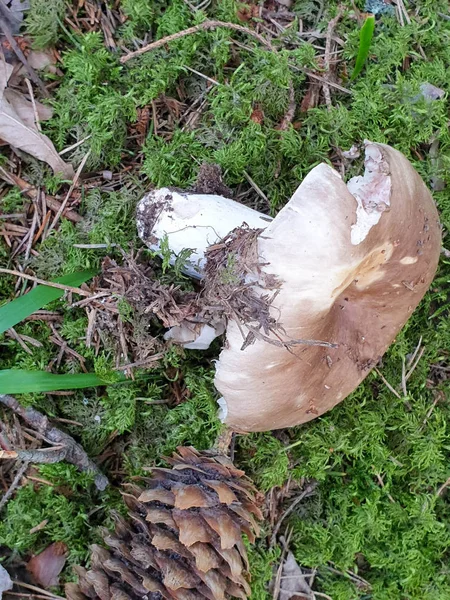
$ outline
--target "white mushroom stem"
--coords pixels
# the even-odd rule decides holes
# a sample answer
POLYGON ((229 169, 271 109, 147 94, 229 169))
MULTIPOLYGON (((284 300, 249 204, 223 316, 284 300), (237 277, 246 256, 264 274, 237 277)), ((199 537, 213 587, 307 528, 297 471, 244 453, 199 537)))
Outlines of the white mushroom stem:
POLYGON ((208 349, 213 340, 224 333, 226 328, 225 318, 213 324, 202 324, 182 323, 181 325, 170 328, 164 335, 164 340, 171 340, 181 345, 186 349, 199 350, 204 350, 208 349))
POLYGON ((213 245, 226 236, 234 229, 243 225, 257 229, 264 229, 273 220, 266 215, 225 197, 213 195, 188 194, 163 188, 149 193, 140 202, 137 209, 137 226, 139 236, 148 247, 161 255, 161 242, 167 238, 169 248, 173 255, 171 262, 184 250, 191 249, 191 254, 183 269, 186 274, 194 278, 202 279, 205 263, 205 253, 208 247, 213 245))

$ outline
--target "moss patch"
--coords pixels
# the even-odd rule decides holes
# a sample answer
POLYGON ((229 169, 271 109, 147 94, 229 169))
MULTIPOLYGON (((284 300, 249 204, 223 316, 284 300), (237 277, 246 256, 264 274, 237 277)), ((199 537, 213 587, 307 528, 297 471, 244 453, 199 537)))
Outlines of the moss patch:
MULTIPOLYGON (((405 153, 428 183, 437 178, 449 182, 450 168, 449 104, 450 22, 441 16, 449 11, 445 0, 418 0, 407 3, 412 22, 403 24, 387 12, 378 17, 367 64, 354 82, 348 81, 358 52, 359 26, 352 1, 343 3, 344 13, 337 27, 340 83, 351 93, 333 91, 331 111, 322 104, 302 113, 301 106, 310 85, 307 70, 323 75, 323 39, 329 20, 336 14, 337 2, 295 1, 289 9, 298 17, 274 43, 276 55, 261 46, 250 36, 226 29, 206 30, 171 43, 122 65, 119 61, 121 47, 167 36, 211 17, 255 27, 256 22, 242 22, 244 3, 227 0, 213 0, 204 12, 192 11, 183 0, 123 1, 120 6, 126 18, 115 32, 116 50, 106 47, 103 32, 74 31, 61 16, 48 26, 48 11, 34 1, 26 22, 38 47, 57 41, 63 73, 53 94, 54 118, 42 125, 59 149, 84 140, 69 156, 76 165, 90 149, 87 168, 123 172, 120 187, 84 186, 79 206, 86 223, 75 225, 66 221, 40 246, 32 264, 41 277, 52 277, 84 268, 99 267, 106 254, 120 260, 120 247, 128 252, 139 246, 133 223, 135 203, 149 186, 191 186, 204 160, 221 165, 225 182, 245 204, 275 214, 312 167, 323 161, 339 165, 341 152, 366 138, 390 144, 405 153), (423 83, 430 83, 446 91, 442 99, 428 101, 420 95, 423 83), (297 108, 292 123, 285 131, 279 128, 289 104, 292 85, 297 108), (299 36, 299 22, 319 35, 314 39, 299 36), (248 184, 249 176, 267 196, 268 203, 248 184), (105 248, 76 248, 73 244, 104 244, 105 248), (438 143, 438 159, 430 155, 431 142, 438 143)), ((316 590, 337 600, 444 600, 450 596, 449 557, 449 503, 446 493, 436 494, 449 475, 449 382, 433 364, 447 365, 450 340, 448 283, 450 274, 450 259, 443 258, 433 287, 385 357, 380 371, 394 387, 401 381, 402 366, 421 338, 425 351, 408 384, 408 396, 398 400, 373 373, 352 396, 324 417, 289 431, 244 436, 237 439, 236 460, 265 492, 289 480, 317 479, 317 492, 300 504, 287 521, 293 530, 291 545, 299 564, 317 569, 316 590), (358 588, 346 571, 357 572, 372 585, 370 590, 358 588)), ((101 456, 101 465, 114 484, 138 474, 180 444, 192 444, 203 450, 213 443, 220 426, 215 416, 215 392, 211 380, 218 346, 205 353, 172 351, 158 367, 136 372, 144 377, 124 386, 112 386, 64 397, 33 394, 21 399, 48 414, 79 422, 67 428, 93 456, 101 456), (184 389, 184 402, 176 405, 174 385, 184 389)), ((0 543, 26 556, 56 539, 68 542, 71 562, 85 558, 88 544, 96 539, 95 528, 119 502, 116 492, 96 493, 88 479, 62 465, 37 469, 52 485, 26 485, 8 504, 0 524, 0 543), (50 524, 36 535, 28 531, 45 518, 50 524)), ((37 321, 18 325, 17 331, 43 342, 30 356, 12 338, 0 337, 0 368, 45 369, 58 352, 49 340, 49 324, 37 321)), ((84 358, 88 369, 113 374, 113 351, 85 348, 86 314, 59 301, 52 306, 62 314, 61 336, 84 358)), ((279 553, 260 542, 251 552, 254 598, 270 598, 266 586, 279 553)), ((24 174, 56 194, 62 183, 29 164, 24 174)), ((448 187, 434 194, 446 233, 450 224, 450 191, 448 187)), ((11 189, 1 200, 3 213, 21 211, 22 196, 11 189)), ((1 278, 0 304, 13 294, 13 279, 1 278)), ((158 276, 175 282, 180 273, 157 264, 158 276)), ((59 371, 72 372, 81 368, 76 360, 63 360, 59 371)), ((348 177, 361 172, 361 159, 346 165, 348 177)), ((0 263, 9 265, 9 251, 0 241, 0 263)), ((162 328, 152 321, 146 326, 157 336, 162 328)), ((127 305, 121 306, 123 320, 133 318, 127 305)), ((46 5, 59 12, 62 6, 54 0, 46 5)), ((366 6, 363 0, 354 3, 360 11, 366 6)))

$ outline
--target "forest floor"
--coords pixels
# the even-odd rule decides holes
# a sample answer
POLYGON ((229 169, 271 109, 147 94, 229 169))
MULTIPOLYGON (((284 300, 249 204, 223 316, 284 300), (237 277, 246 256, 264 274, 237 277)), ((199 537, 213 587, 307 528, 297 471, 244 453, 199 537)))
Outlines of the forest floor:
MULTIPOLYGON (((447 486, 450 482, 450 251, 446 233, 450 223, 450 15, 447 0, 342 0, 274 0, 240 2, 236 0, 32 0, 23 16, 15 2, 0 5, 15 7, 12 21, 0 10, 3 55, 13 69, 7 87, 24 99, 39 101, 52 110, 37 109, 42 131, 76 172, 74 181, 53 173, 35 150, 20 151, 24 131, 4 133, 0 108, 0 236, 0 268, 27 274, 32 280, 0 272, 0 306, 32 288, 36 277, 46 281, 90 269, 96 277, 73 285, 103 298, 67 293, 0 334, 0 394, 11 389, 23 406, 33 406, 77 441, 111 482, 102 492, 91 475, 66 462, 39 465, 30 460, 0 460, 0 562, 21 580, 30 557, 57 541, 67 545, 67 559, 60 582, 73 579, 71 564, 86 562, 99 525, 111 525, 110 510, 121 506, 120 485, 142 474, 142 467, 158 464, 181 443, 205 450, 213 445, 220 430, 213 378, 220 339, 206 352, 184 350, 164 343, 165 324, 157 310, 145 312, 127 298, 127 282, 137 262, 143 286, 149 278, 165 289, 193 290, 192 283, 175 267, 143 248, 135 227, 135 205, 147 190, 163 186, 194 189, 202 163, 218 164, 235 200, 274 216, 310 170, 322 161, 332 165, 347 179, 363 170, 363 157, 348 159, 344 153, 365 139, 387 143, 406 154, 432 190, 444 229, 443 252, 434 284, 379 365, 347 400, 319 419, 292 429, 234 437, 234 460, 266 495, 264 533, 250 552, 253 599, 277 598, 272 582, 288 546, 310 587, 308 598, 340 600, 442 600, 450 598, 450 507, 447 486), (80 390, 45 392, 32 380, 27 389, 6 381, 2 369, 63 374, 95 373, 105 384, 80 390), (376 15, 375 32, 365 64, 358 76, 350 78, 360 49, 360 31, 369 10, 376 15), (156 45, 135 58, 128 53, 198 24, 198 31, 156 45), (130 380, 116 385, 123 371, 130 380), (223 22, 204 27, 206 19, 223 22)), ((0 450, 36 450, 49 444, 6 406, 0 409, 0 450)))

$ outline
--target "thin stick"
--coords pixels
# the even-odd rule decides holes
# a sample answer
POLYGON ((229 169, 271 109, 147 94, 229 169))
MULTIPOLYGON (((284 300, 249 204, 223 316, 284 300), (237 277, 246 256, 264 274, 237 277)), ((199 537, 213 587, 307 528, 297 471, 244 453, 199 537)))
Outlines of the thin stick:
POLYGON ((412 355, 408 361, 407 367, 410 368, 412 363, 413 363, 421 346, 422 342, 422 336, 420 336, 419 341, 412 355))
POLYGON ((34 353, 30 349, 15 330, 14 328, 11 328, 7 330, 6 334, 8 335, 17 341, 24 350, 27 353, 31 355, 34 353))
POLYGON ((272 44, 262 36, 256 32, 240 25, 216 20, 207 20, 197 25, 168 36, 147 45, 135 51, 129 53, 121 57, 120 62, 123 64, 136 57, 148 52, 159 48, 173 41, 192 34, 202 31, 210 30, 222 27, 244 33, 253 37, 259 41, 263 45, 272 51, 276 51, 272 44))
POLYGON ((425 347, 422 347, 416 359, 410 369, 407 373, 405 377, 406 382, 407 382, 413 373, 422 357, 425 351, 425 347))
POLYGON ((288 551, 289 545, 292 535, 293 528, 290 528, 286 533, 286 540, 282 540, 282 544, 283 546, 282 550, 282 554, 280 558, 280 563, 276 574, 274 588, 273 593, 273 597, 272 595, 273 600, 278 600, 281 588, 281 582, 284 563, 286 555, 288 551))
POLYGON ((79 444, 68 434, 52 426, 47 417, 32 407, 23 407, 13 396, 0 394, 0 403, 7 407, 24 420, 29 426, 33 427, 35 434, 39 433, 52 444, 59 445, 65 450, 65 460, 70 463, 76 465, 82 472, 92 472, 95 476, 95 483, 98 489, 102 491, 108 486, 108 480, 100 471, 98 467, 88 456, 80 444, 79 444))
POLYGON ((274 546, 276 541, 276 537, 278 533, 282 523, 285 519, 285 518, 291 514, 299 503, 306 497, 312 494, 312 493, 317 486, 317 482, 313 482, 307 486, 303 492, 296 498, 288 508, 281 516, 274 528, 271 538, 270 545, 274 546))
POLYGON ((381 475, 375 472, 375 475, 380 485, 386 493, 391 503, 395 503, 395 501, 389 492, 386 491, 385 485, 381 475))
POLYGON ((50 282, 15 270, 0 268, 0 273, 3 273, 16 276, 22 278, 35 282, 35 283, 51 287, 78 294, 90 298, 92 294, 86 291, 79 288, 66 285, 54 282, 50 282))
POLYGON ((289 126, 292 122, 295 114, 296 105, 295 98, 295 93, 292 81, 291 79, 289 82, 289 99, 288 108, 284 116, 278 129, 281 131, 287 130, 289 126))
POLYGON ((445 490, 450 484, 450 476, 445 483, 441 485, 436 494, 437 497, 441 496, 442 494, 445 490))
POLYGON ((306 69, 303 69, 290 65, 292 69, 302 72, 304 72, 310 77, 328 85, 328 86, 333 87, 344 93, 351 95, 353 95, 353 92, 337 83, 328 81, 323 77, 306 69))
POLYGON ((161 359, 164 355, 164 353, 159 353, 142 360, 136 362, 118 366, 113 368, 114 371, 121 371, 139 367, 145 366, 154 362, 156 362, 161 359))
MULTIPOLYGON (((410 24, 411 20, 404 4, 403 0, 396 0, 396 4, 398 8, 400 15, 404 16, 405 19, 408 24, 410 24)), ((404 25, 403 21, 400 25, 404 25)))
POLYGON ((250 184, 251 186, 257 193, 267 204, 270 208, 270 203, 268 198, 266 195, 254 181, 246 171, 244 169, 243 173, 245 177, 250 184))
POLYGON ((32 87, 30 82, 28 78, 25 78, 25 80, 31 100, 33 108, 36 126, 39 132, 43 131, 42 130, 40 123, 39 117, 36 104, 32 87))
POLYGON ((325 49, 324 64, 327 76, 323 85, 323 90, 326 104, 328 110, 331 110, 332 106, 331 96, 329 84, 328 80, 331 73, 330 69, 331 61, 331 50, 332 38, 334 30, 341 17, 344 9, 340 7, 337 14, 333 19, 329 21, 327 29, 325 49))
POLYGON ((91 135, 88 135, 88 136, 68 147, 59 152, 60 157, 66 153, 67 153, 76 148, 91 138, 91 135))
POLYGON ((0 512, 6 504, 13 493, 19 485, 22 478, 29 465, 29 462, 24 462, 18 471, 14 479, 6 493, 3 496, 0 501, 0 512))
POLYGON ((424 419, 420 428, 419 427, 419 432, 422 432, 425 427, 435 408, 439 401, 440 400, 444 399, 445 401, 445 395, 441 390, 435 392, 435 397, 432 405, 428 411, 424 419))
MULTIPOLYGON (((7 171, 2 167, 0 165, 0 177, 9 184, 18 186, 23 193, 32 200, 36 198, 37 194, 37 190, 31 184, 14 174, 7 171)), ((59 210, 62 204, 55 198, 47 195, 46 198, 46 202, 49 208, 55 212, 59 210)), ((74 222, 82 222, 83 218, 77 213, 71 210, 67 210, 64 215, 64 217, 74 222)))
POLYGON ((17 219, 18 219, 22 218, 26 216, 24 213, 14 213, 10 214, 0 214, 0 220, 17 219))
POLYGON ((40 449, 28 450, 6 451, 0 450, 0 460, 8 460, 12 459, 26 461, 27 463, 40 464, 53 464, 61 462, 66 459, 67 449, 63 446, 55 446, 55 447, 40 449))
POLYGON ((51 212, 47 211, 40 227, 38 231, 34 237, 33 243, 37 242, 41 236, 51 216, 51 212))
POLYGON ((374 368, 375 371, 379 376, 388 389, 399 399, 401 399, 401 396, 385 378, 379 370, 378 368, 374 368))
POLYGON ((34 209, 32 222, 27 245, 25 252, 25 261, 28 260, 32 247, 34 240, 35 231, 38 224, 38 214, 37 203, 33 202, 34 209))
POLYGON ((52 222, 48 230, 48 235, 56 225, 59 220, 74 189, 78 182, 81 172, 84 167, 87 160, 92 150, 88 150, 88 151, 83 158, 75 174, 74 178, 65 198, 61 205, 52 222))
POLYGON ((211 83, 215 85, 220 85, 220 83, 216 80, 192 68, 186 65, 182 67, 193 73, 203 78, 211 83))
POLYGON ((16 592, 6 591, 7 592, 3 592, 4 596, 12 596, 22 598, 29 598, 33 600, 33 599, 48 600, 49 597, 45 595, 33 593, 16 592))
POLYGON ((402 369, 401 384, 404 398, 406 398, 408 394, 407 390, 406 379, 406 367, 405 360, 403 357, 402 362, 402 369))
POLYGON ((13 580, 14 584, 37 592, 49 598, 51 598, 59 600, 66 600, 66 599, 62 597, 35 586, 18 580, 13 580))

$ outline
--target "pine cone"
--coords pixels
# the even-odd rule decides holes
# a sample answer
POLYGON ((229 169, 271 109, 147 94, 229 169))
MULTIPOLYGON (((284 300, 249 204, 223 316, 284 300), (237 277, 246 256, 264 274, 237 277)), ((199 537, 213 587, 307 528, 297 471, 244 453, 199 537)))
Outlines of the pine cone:
POLYGON ((67 600, 83 600, 87 598, 105 600, 133 600, 138 598, 178 600, 224 600, 230 596, 245 599, 250 594, 247 553, 241 536, 245 532, 251 544, 259 533, 257 521, 263 518, 257 503, 257 493, 250 480, 225 457, 209 451, 200 453, 191 447, 180 447, 173 457, 165 459, 173 468, 152 468, 152 477, 147 480, 148 488, 144 490, 132 484, 123 495, 130 512, 128 521, 114 512, 115 535, 103 528, 102 533, 107 549, 96 545, 92 546, 91 570, 75 567, 79 580, 78 584, 66 584, 67 600))

